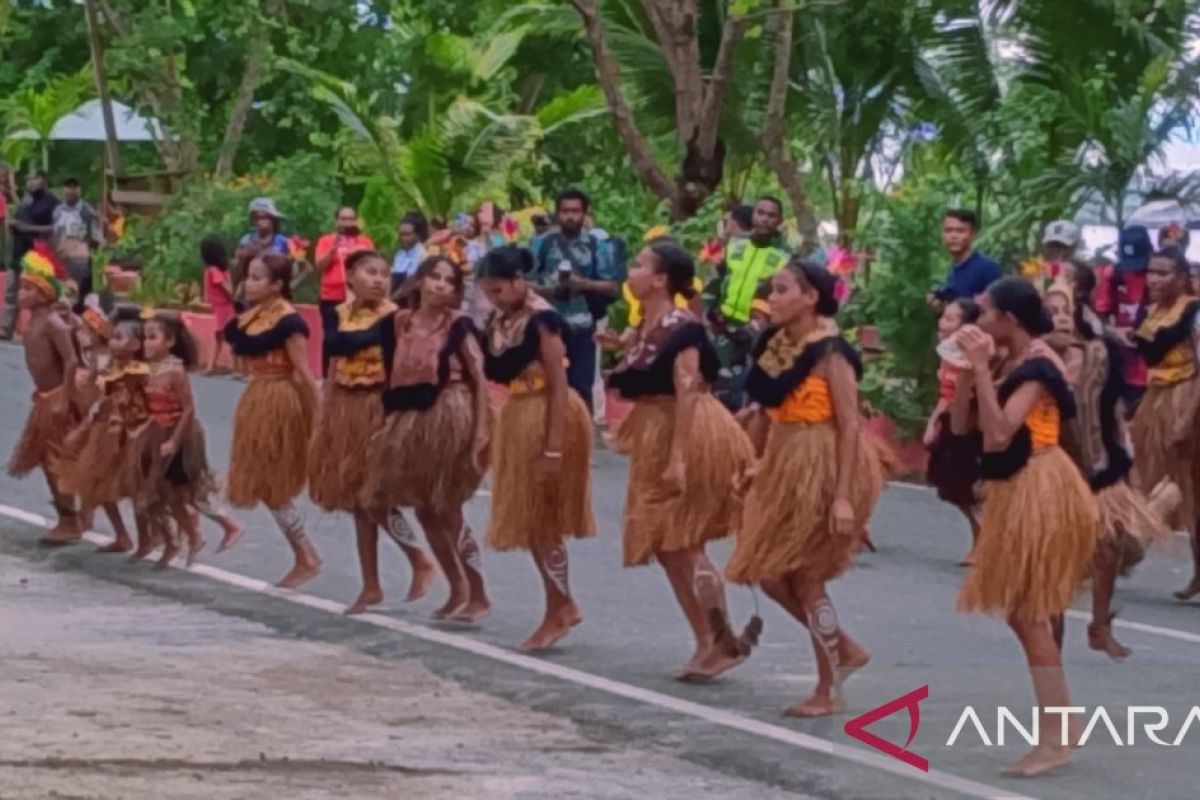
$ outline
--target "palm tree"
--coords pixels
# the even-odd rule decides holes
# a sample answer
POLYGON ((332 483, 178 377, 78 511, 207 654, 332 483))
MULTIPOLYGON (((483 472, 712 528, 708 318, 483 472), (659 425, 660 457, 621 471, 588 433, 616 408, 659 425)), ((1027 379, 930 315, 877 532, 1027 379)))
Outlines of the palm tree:
POLYGON ((51 132, 58 120, 74 111, 92 92, 93 85, 89 66, 77 73, 58 76, 39 89, 28 87, 18 90, 6 98, 0 99, 0 112, 4 119, 4 137, 6 149, 10 142, 25 140, 36 140, 39 146, 42 170, 49 170, 49 144, 51 132))

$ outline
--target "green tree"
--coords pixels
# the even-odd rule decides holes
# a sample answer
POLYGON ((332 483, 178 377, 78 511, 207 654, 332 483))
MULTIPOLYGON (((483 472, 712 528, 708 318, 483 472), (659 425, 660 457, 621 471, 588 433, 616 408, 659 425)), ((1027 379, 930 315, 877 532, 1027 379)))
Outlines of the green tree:
POLYGON ((57 77, 41 88, 25 87, 0 101, 0 113, 5 117, 4 136, 6 143, 15 140, 30 139, 36 141, 40 154, 40 169, 49 170, 49 147, 51 132, 58 120, 74 111, 92 90, 90 71, 86 70, 81 72, 57 77))

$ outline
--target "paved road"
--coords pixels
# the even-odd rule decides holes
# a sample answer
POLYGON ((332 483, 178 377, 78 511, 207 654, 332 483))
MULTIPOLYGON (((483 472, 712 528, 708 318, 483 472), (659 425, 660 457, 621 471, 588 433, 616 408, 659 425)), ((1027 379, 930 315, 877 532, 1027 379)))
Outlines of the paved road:
MULTIPOLYGON (((952 749, 944 746, 965 706, 972 705, 993 735, 997 706, 1007 705, 1027 724, 1032 696, 1020 651, 1005 627, 998 622, 953 612, 968 535, 955 513, 924 491, 898 486, 885 493, 871 526, 879 550, 831 588, 843 624, 872 650, 873 660, 849 685, 851 709, 862 712, 927 684, 931 696, 920 706, 920 728, 910 748, 932 762, 927 774, 861 746, 842 733, 844 719, 802 722, 783 719, 778 712, 811 688, 813 663, 800 628, 762 600, 765 640, 748 663, 713 686, 678 685, 670 676, 690 652, 688 636, 665 581, 656 569, 620 570, 619 525, 626 470, 622 459, 602 451, 596 457, 594 490, 599 536, 572 547, 572 581, 587 620, 557 651, 542 659, 527 659, 511 650, 538 622, 541 583, 525 555, 485 554, 485 565, 497 612, 479 628, 433 625, 428 615, 442 600, 442 587, 412 607, 401 603, 408 571, 399 555, 384 553, 389 602, 377 613, 355 621, 335 616, 356 594, 358 583, 350 520, 308 510, 309 529, 326 560, 326 570, 300 593, 264 592, 261 582, 277 579, 287 568, 287 547, 261 510, 243 516, 251 529, 234 552, 205 558, 205 570, 157 574, 90 554, 87 547, 46 554, 32 546, 38 528, 15 517, 48 512, 45 490, 37 479, 18 483, 0 477, 0 501, 18 511, 0 509, 0 550, 262 623, 296 638, 338 642, 379 657, 417 656, 430 670, 478 691, 574 721, 597 744, 630 743, 762 785, 762 791, 822 798, 1021 797, 1173 800, 1196 796, 1200 719, 1177 748, 1151 746, 1139 729, 1135 747, 1117 747, 1102 726, 1068 771, 1036 782, 1002 779, 998 770, 1023 751, 1010 729, 1007 747, 985 746, 971 728, 952 749)), ((1084 617, 1070 619, 1066 654, 1074 701, 1090 710, 1104 704, 1124 736, 1126 706, 1162 705, 1172 716, 1164 738, 1173 740, 1193 705, 1200 705, 1200 607, 1174 604, 1169 593, 1187 581, 1183 541, 1174 552, 1150 557, 1119 590, 1123 641, 1137 651, 1125 665, 1115 665, 1084 647, 1084 617)), ((195 389, 214 464, 227 463, 231 414, 241 386, 225 380, 196 379, 195 389)), ((0 452, 11 447, 26 407, 29 384, 16 349, 0 347, 0 405, 12 410, 0 428, 0 452)), ((756 607, 750 591, 730 589, 731 614, 740 622, 756 607)), ((907 722, 892 716, 871 729, 894 742, 907 739, 907 722)), ((486 519, 488 498, 482 494, 470 504, 469 519, 479 529, 486 519)), ((729 547, 719 545, 711 555, 723 562, 729 547)))

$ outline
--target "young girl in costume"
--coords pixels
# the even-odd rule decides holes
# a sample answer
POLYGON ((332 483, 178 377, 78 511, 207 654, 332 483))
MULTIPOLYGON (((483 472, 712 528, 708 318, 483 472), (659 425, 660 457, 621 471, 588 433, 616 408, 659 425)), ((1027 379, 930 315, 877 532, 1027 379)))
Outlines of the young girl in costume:
POLYGON ((487 379, 508 386, 509 396, 495 423, 491 453, 494 472, 488 544, 496 550, 524 549, 530 551, 544 585, 547 606, 542 624, 521 647, 530 652, 546 650, 583 619, 570 593, 566 539, 592 536, 596 531, 590 503, 591 424, 587 408, 578 394, 567 389, 563 319, 529 287, 524 277, 534 266, 530 251, 509 246, 489 251, 480 262, 481 286, 494 310, 488 319, 484 337, 484 369, 487 379))
POLYGON ((699 319, 674 305, 675 294, 691 294, 695 272, 691 256, 674 242, 659 239, 641 250, 628 276, 628 285, 643 307, 643 321, 617 341, 606 337, 604 344, 625 346, 624 357, 608 383, 634 405, 615 433, 614 447, 631 458, 624 521, 624 566, 643 566, 656 559, 664 570, 695 638, 695 653, 679 674, 679 680, 709 680, 742 662, 748 654, 757 630, 737 639, 729 628, 722 577, 705 553, 706 542, 729 536, 736 529, 740 505, 732 483, 752 462, 752 448, 743 430, 708 389, 719 371, 719 359, 699 319))
POLYGON ((1183 602, 1200 595, 1200 532, 1197 519, 1200 508, 1197 485, 1200 474, 1200 439, 1197 428, 1197 409, 1200 404, 1200 378, 1197 371, 1197 361, 1200 356, 1200 300, 1190 294, 1190 276, 1186 256, 1177 248, 1168 248, 1151 257, 1146 278, 1151 304, 1145 319, 1133 334, 1133 340, 1149 368, 1148 386, 1133 421, 1132 431, 1136 461, 1134 469, 1135 483, 1144 492, 1149 492, 1166 477, 1179 487, 1182 498, 1175 521, 1183 524, 1191 534, 1194 565, 1193 576, 1187 587, 1174 595, 1183 602))
MULTIPOLYGON (((330 330, 325 341, 330 365, 322 396, 321 410, 309 450, 309 494, 323 510, 348 512, 354 515, 363 587, 358 599, 346 609, 346 614, 357 614, 383 601, 378 565, 378 530, 382 526, 391 531, 387 510, 363 508, 359 495, 367 476, 364 455, 371 437, 382 427, 384 414, 381 397, 387 380, 382 344, 382 329, 390 325, 397 308, 388 298, 389 267, 375 251, 363 250, 348 255, 345 264, 354 298, 336 308, 336 327, 330 330)), ((423 597, 437 572, 416 542, 397 540, 414 570, 408 601, 423 597)))
MULTIPOLYGON (((102 550, 106 552, 124 552, 129 549, 127 532, 122 538, 123 525, 117 525, 119 514, 115 507, 119 500, 136 498, 141 481, 140 447, 149 417, 146 389, 150 370, 143 357, 144 330, 140 309, 122 305, 114 314, 108 348, 108 366, 96 379, 97 391, 87 393, 94 398, 83 422, 70 436, 63 468, 64 485, 81 498, 83 520, 92 520, 95 508, 110 508, 118 538, 102 550)), ((135 518, 138 540, 132 559, 141 560, 153 550, 155 541, 143 515, 135 503, 135 518)))
POLYGON ((34 385, 33 405, 8 465, 9 476, 20 478, 38 468, 43 472, 50 490, 57 517, 55 527, 40 540, 44 544, 53 546, 69 544, 79 540, 82 535, 72 493, 63 485, 60 461, 63 453, 64 440, 76 420, 73 405, 77 356, 72 340, 71 327, 57 311, 56 306, 65 289, 66 272, 47 246, 39 242, 22 259, 18 290, 18 306, 29 313, 29 320, 23 342, 26 365, 34 385))
MULTIPOLYGON (((951 430, 949 413, 959 369, 943 358, 938 369, 939 399, 929 418, 922 442, 929 451, 927 478, 935 488, 940 499, 954 506, 966 517, 971 531, 973 545, 978 535, 978 523, 976 518, 977 488, 979 477, 979 458, 982 448, 981 437, 977 430, 958 436, 951 430)), ((946 305, 939 319, 937 334, 939 342, 947 342, 963 325, 976 323, 980 312, 978 305, 971 300, 960 299, 946 305)))
POLYGON ((434 618, 477 623, 491 611, 482 576, 478 545, 464 519, 463 506, 479 487, 486 467, 487 447, 488 401, 476 332, 469 318, 457 310, 462 298, 463 276, 459 267, 441 255, 424 260, 408 287, 408 305, 381 327, 387 382, 383 397, 384 423, 371 439, 366 452, 366 475, 359 503, 367 509, 414 508, 439 565, 450 584, 449 598, 434 618))
MULTIPOLYGON (((982 297, 979 326, 965 326, 956 336, 971 367, 960 374, 952 411, 957 429, 969 413, 971 396, 977 401, 978 427, 983 436, 982 474, 986 482, 979 534, 971 569, 959 593, 958 610, 1004 616, 1019 639, 1031 671, 1038 708, 1071 706, 1060 654, 1052 622, 1063 614, 1092 561, 1099 528, 1099 511, 1089 485, 1059 445, 1061 425, 1076 412, 1061 360, 1040 337, 1053 327, 1034 285, 1014 276, 995 282, 982 297), (990 370, 993 342, 1008 353, 1003 380, 997 388, 990 370)), ((1039 722, 1043 735, 1038 745, 1009 768, 1010 773, 1029 777, 1063 766, 1071 760, 1070 743, 1061 737, 1056 718, 1043 711, 1039 722)))
POLYGON ((208 466, 204 431, 196 415, 188 372, 196 367, 198 359, 196 342, 177 315, 159 312, 145 322, 145 352, 150 368, 147 396, 151 418, 143 444, 143 484, 140 499, 149 522, 161 533, 165 549, 160 562, 165 567, 179 550, 179 543, 171 531, 170 520, 187 537, 187 564, 192 564, 204 545, 192 510, 214 492, 214 480, 208 466))
POLYGON ((1063 360, 1078 412, 1064 432, 1065 447, 1085 476, 1096 495, 1100 516, 1100 533, 1092 570, 1092 620, 1087 629, 1089 647, 1120 661, 1132 652, 1113 637, 1111 603, 1117 575, 1124 575, 1143 558, 1147 547, 1155 540, 1169 536, 1171 531, 1162 516, 1178 499, 1178 488, 1166 483, 1156 488, 1152 502, 1129 485, 1128 476, 1133 464, 1120 400, 1125 390, 1118 342, 1096 337, 1075 307, 1081 294, 1061 279, 1046 290, 1044 304, 1054 323, 1054 331, 1046 339, 1063 360))
POLYGON ((291 263, 285 255, 270 252, 257 255, 250 262, 244 288, 251 308, 229 323, 224 334, 234 353, 246 360, 250 381, 237 406, 233 427, 233 439, 227 490, 230 501, 237 507, 249 508, 261 503, 267 507, 294 552, 294 566, 277 585, 292 589, 316 576, 322 562, 304 530, 303 521, 294 503, 307 481, 307 458, 317 391, 307 356, 308 326, 290 303, 291 263))
POLYGON ((787 710, 788 715, 804 717, 827 716, 845 709, 839 688, 846 677, 869 662, 868 652, 841 628, 825 585, 851 567, 863 541, 867 523, 883 486, 886 454, 877 440, 861 427, 858 402, 859 356, 841 337, 833 317, 838 309, 833 276, 823 268, 795 259, 773 278, 770 298, 772 326, 758 339, 746 385, 753 410, 747 425, 759 456, 746 496, 742 526, 725 575, 740 584, 757 584, 810 632, 818 668, 818 682, 811 697, 787 710))

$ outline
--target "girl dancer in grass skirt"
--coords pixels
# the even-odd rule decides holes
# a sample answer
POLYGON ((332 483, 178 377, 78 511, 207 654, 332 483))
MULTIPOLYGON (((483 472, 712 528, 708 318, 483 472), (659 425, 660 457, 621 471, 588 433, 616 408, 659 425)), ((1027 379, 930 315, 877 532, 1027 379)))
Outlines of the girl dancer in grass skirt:
MULTIPOLYGON (((384 425, 382 395, 387 377, 382 345, 383 328, 392 325, 397 306, 388 299, 390 278, 388 265, 377 252, 366 250, 348 255, 345 264, 354 299, 336 307, 336 327, 328 332, 324 345, 331 360, 322 395, 320 413, 312 439, 308 459, 310 496, 324 511, 352 513, 354 517, 363 587, 357 600, 345 610, 348 615, 360 613, 384 600, 378 565, 378 534, 380 527, 391 532, 387 509, 367 509, 360 504, 360 494, 367 475, 365 455, 370 438, 384 425)), ((419 546, 410 538, 396 540, 412 565, 413 580, 406 600, 412 601, 424 596, 437 571, 419 546)), ((394 516, 407 525, 398 509, 394 516)))
MULTIPOLYGON (((1017 636, 1027 657, 1039 709, 1071 705, 1061 659, 1052 627, 1054 619, 1062 615, 1091 564, 1099 530, 1099 512, 1091 489, 1059 444, 1062 423, 1076 413, 1062 361, 1040 337, 1053 328, 1035 287, 1015 276, 995 282, 982 297, 980 325, 964 327, 956 337, 972 367, 960 374, 952 411, 958 429, 974 395, 984 444, 982 467, 985 484, 979 536, 971 569, 959 594, 959 610, 1005 617, 1017 636), (1003 347, 1009 355, 999 388, 994 384, 989 363, 995 346, 1003 347)), ((1032 776, 1063 766, 1071 759, 1069 743, 1054 735, 1043 735, 1038 746, 1008 769, 1013 774, 1032 776)), ((1044 732, 1058 731, 1054 718, 1044 712, 1039 724, 1044 732)))
POLYGON ((859 356, 841 337, 832 318, 838 310, 834 278, 823 268, 795 259, 771 280, 771 325, 756 345, 746 391, 753 404, 747 424, 760 457, 749 482, 742 524, 726 574, 732 582, 759 586, 810 631, 818 667, 818 683, 811 697, 787 710, 790 715, 811 717, 835 714, 845 707, 839 691, 843 679, 869 661, 868 652, 842 629, 825 587, 851 566, 864 541, 867 523, 883 486, 886 449, 861 427, 858 400, 859 356))
POLYGON ((1189 600, 1200 594, 1200 532, 1196 517, 1200 512, 1200 439, 1197 428, 1197 408, 1200 403, 1200 378, 1197 371, 1200 301, 1190 293, 1188 260, 1179 248, 1169 248, 1152 256, 1147 270, 1147 287, 1151 303, 1144 321, 1133 334, 1133 341, 1149 367, 1148 386, 1133 421, 1134 482, 1144 492, 1150 492, 1165 478, 1179 486, 1182 499, 1177 514, 1170 520, 1185 527, 1191 534, 1194 569, 1190 584, 1174 595, 1180 600, 1189 600))
POLYGON ((672 241, 656 240, 640 251, 628 277, 628 286, 643 307, 642 323, 622 337, 604 336, 601 343, 625 347, 625 355, 608 384, 634 405, 615 433, 615 448, 631 457, 624 520, 624 566, 642 566, 656 559, 662 566, 695 638, 695 652, 678 676, 680 680, 701 681, 713 678, 745 660, 761 625, 758 621, 742 638, 734 637, 728 622, 722 576, 705 554, 705 543, 731 535, 736 528, 741 507, 732 482, 750 465, 753 450, 745 433, 709 389, 719 370, 718 358, 700 321, 687 311, 675 308, 675 294, 692 295, 695 266, 690 255, 672 241))
MULTIPOLYGON (((1092 621, 1087 630, 1089 646, 1120 661, 1132 652, 1113 637, 1111 603, 1117 575, 1125 575, 1143 559, 1147 546, 1171 534, 1164 518, 1180 500, 1177 487, 1165 481, 1155 490, 1153 501, 1131 487, 1127 479, 1133 463, 1120 402, 1124 388, 1119 345, 1115 341, 1097 337, 1076 311, 1076 301, 1090 295, 1060 280, 1046 289, 1044 302, 1055 326, 1047 341, 1064 362, 1078 413, 1064 431, 1065 449, 1080 468, 1095 493, 1100 514, 1100 532, 1092 569, 1092 621)), ((1087 284, 1088 268, 1082 266, 1076 280, 1087 284)))
POLYGON ((227 492, 230 500, 236 507, 249 508, 261 503, 268 508, 294 553, 294 566, 276 585, 292 589, 317 576, 322 562, 304 531, 303 519, 293 503, 304 489, 307 478, 307 456, 316 401, 316 385, 309 365, 307 349, 308 326, 289 302, 292 267, 286 256, 276 253, 263 253, 251 260, 243 290, 251 308, 229 323, 224 334, 235 355, 245 360, 251 380, 239 401, 234 418, 232 448, 227 492))
POLYGON ((494 309, 489 317, 484 337, 485 374, 488 379, 507 386, 509 395, 494 426, 491 454, 493 469, 492 504, 487 543, 496 550, 528 549, 542 579, 546 595, 546 611, 541 625, 521 648, 531 652, 549 649, 583 619, 569 590, 566 539, 589 537, 596 531, 590 503, 592 427, 587 408, 577 393, 568 390, 565 367, 564 323, 559 314, 531 290, 524 277, 534 266, 529 250, 505 247, 491 250, 481 262, 481 287, 494 309))
POLYGON ((471 320, 457 310, 462 298, 463 274, 457 266, 440 255, 424 261, 405 291, 408 305, 382 327, 384 363, 389 369, 383 399, 384 423, 371 439, 366 452, 366 474, 360 501, 368 509, 414 508, 441 568, 450 584, 449 598, 434 618, 477 623, 490 612, 481 567, 479 548, 463 516, 463 506, 480 486, 486 466, 488 443, 488 401, 479 346, 471 320))

